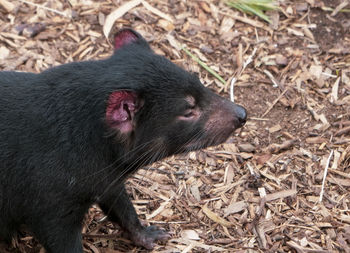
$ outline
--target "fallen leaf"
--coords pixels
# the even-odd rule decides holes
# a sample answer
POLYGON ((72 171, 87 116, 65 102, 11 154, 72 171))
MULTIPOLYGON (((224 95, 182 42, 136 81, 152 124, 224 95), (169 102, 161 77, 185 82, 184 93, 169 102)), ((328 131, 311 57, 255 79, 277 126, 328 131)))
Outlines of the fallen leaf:
POLYGON ((126 3, 110 13, 107 17, 104 24, 103 28, 103 32, 106 38, 108 39, 109 34, 116 20, 123 16, 126 13, 138 5, 142 3, 142 0, 133 0, 126 3))
POLYGON ((198 233, 194 230, 183 230, 181 233, 181 237, 184 239, 195 240, 200 240, 198 233))

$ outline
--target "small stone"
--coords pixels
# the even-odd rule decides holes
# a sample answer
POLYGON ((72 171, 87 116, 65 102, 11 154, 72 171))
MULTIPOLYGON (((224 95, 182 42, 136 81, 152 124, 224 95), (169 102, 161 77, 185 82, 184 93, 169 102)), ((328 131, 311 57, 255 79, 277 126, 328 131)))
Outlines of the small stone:
POLYGON ((1 48, 0 46, 0 60, 2 60, 6 59, 9 55, 10 52, 9 49, 5 48, 7 47, 2 46, 1 48))
POLYGON ((211 47, 204 45, 200 47, 200 51, 204 53, 210 54, 214 52, 214 51, 211 47))
POLYGON ((308 10, 308 4, 305 2, 301 2, 303 3, 297 3, 295 6, 296 11, 299 12, 303 12, 308 10))
POLYGON ((241 157, 242 158, 245 160, 249 159, 253 157, 253 154, 251 153, 242 152, 239 154, 241 157))
POLYGON ((239 151, 242 152, 246 152, 251 153, 249 152, 254 152, 256 149, 252 144, 248 143, 242 143, 244 144, 239 144, 238 147, 239 151))
POLYGON ((278 65, 282 65, 284 66, 288 64, 288 60, 285 56, 278 54, 276 57, 276 64, 278 65))

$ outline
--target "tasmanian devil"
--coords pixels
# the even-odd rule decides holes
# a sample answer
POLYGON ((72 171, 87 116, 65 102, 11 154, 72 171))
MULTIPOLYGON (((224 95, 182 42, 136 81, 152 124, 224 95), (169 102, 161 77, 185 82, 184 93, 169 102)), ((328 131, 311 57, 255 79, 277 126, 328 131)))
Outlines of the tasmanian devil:
POLYGON ((116 222, 127 232, 134 243, 149 249, 153 248, 157 240, 165 240, 169 237, 167 233, 152 226, 146 227, 142 226, 124 188, 124 182, 127 177, 141 167, 173 154, 186 152, 217 144, 224 142, 235 129, 240 127, 246 122, 246 109, 215 94, 201 84, 198 78, 182 69, 163 57, 155 54, 141 35, 130 29, 123 29, 114 36, 115 53, 109 58, 104 60, 69 63, 48 69, 39 74, 15 72, 0 72, 0 238, 9 240, 24 224, 50 253, 82 253, 81 237, 81 228, 84 215, 91 204, 97 203, 112 222, 116 222))

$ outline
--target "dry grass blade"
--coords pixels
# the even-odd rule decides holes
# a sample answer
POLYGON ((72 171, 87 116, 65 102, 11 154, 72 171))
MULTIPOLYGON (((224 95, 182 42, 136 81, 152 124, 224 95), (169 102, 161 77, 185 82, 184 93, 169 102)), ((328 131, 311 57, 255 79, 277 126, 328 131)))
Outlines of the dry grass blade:
POLYGON ((41 8, 45 10, 50 11, 63 16, 68 18, 72 18, 71 15, 68 14, 60 11, 54 10, 56 9, 51 8, 41 5, 28 1, 24 0, 18 0, 26 4, 34 6, 38 8, 41 8))
MULTIPOLYGON (((236 75, 237 76, 233 77, 230 83, 230 98, 233 103, 234 101, 234 87, 235 83, 237 80, 242 74, 248 65, 253 61, 253 57, 255 56, 257 49, 258 48, 254 48, 254 49, 252 53, 244 63, 242 68, 241 69, 236 75)), ((226 83, 225 87, 225 89, 227 85, 226 83)))
POLYGON ((343 7, 345 7, 350 3, 348 2, 350 1, 346 0, 342 2, 335 8, 328 7, 326 6, 322 6, 321 9, 325 11, 329 11, 332 12, 330 16, 334 16, 338 14, 336 13, 343 12, 350 12, 350 9, 346 8, 343 7))
POLYGON ((142 3, 147 10, 148 8, 148 10, 162 18, 167 20, 172 23, 174 22, 172 18, 168 15, 155 8, 145 1, 142 1, 142 3))
POLYGON ((274 106, 284 95, 289 89, 287 88, 277 97, 279 98, 276 98, 267 110, 262 114, 261 118, 262 118, 268 114, 274 106))
POLYGON ((319 200, 319 202, 322 202, 323 197, 324 193, 324 189, 326 178, 327 175, 330 162, 331 159, 333 154, 334 150, 331 150, 331 152, 327 160, 327 161, 324 172, 323 177, 321 190, 319 200))

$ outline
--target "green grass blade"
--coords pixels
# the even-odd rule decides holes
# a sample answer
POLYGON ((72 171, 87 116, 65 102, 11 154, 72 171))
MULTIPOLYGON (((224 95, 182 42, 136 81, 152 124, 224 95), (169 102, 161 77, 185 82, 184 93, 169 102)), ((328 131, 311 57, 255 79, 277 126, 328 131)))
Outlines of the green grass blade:
POLYGON ((211 74, 215 77, 221 82, 224 84, 226 84, 226 81, 218 74, 206 64, 199 59, 199 58, 194 55, 188 50, 187 50, 183 45, 182 50, 188 55, 201 66, 211 74))
POLYGON ((271 22, 268 16, 263 13, 263 11, 270 10, 278 10, 278 7, 275 1, 276 0, 233 0, 235 1, 230 1, 226 2, 227 5, 231 7, 235 8, 242 12, 244 12, 250 14, 256 15, 262 19, 270 23, 272 23, 271 22))
POLYGON ((248 13, 249 12, 253 14, 258 16, 268 22, 271 23, 271 22, 268 16, 263 13, 261 9, 258 9, 260 8, 253 5, 249 6, 251 5, 246 5, 245 7, 248 13))

